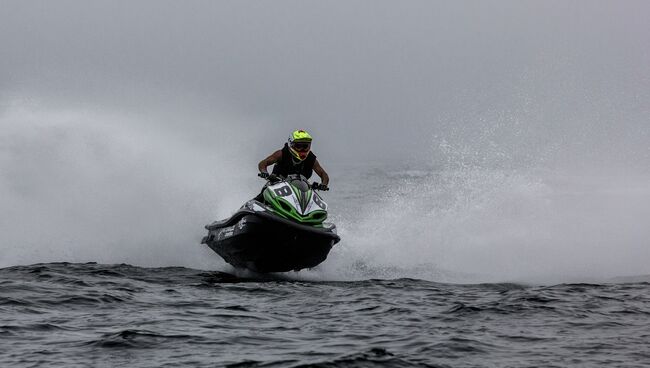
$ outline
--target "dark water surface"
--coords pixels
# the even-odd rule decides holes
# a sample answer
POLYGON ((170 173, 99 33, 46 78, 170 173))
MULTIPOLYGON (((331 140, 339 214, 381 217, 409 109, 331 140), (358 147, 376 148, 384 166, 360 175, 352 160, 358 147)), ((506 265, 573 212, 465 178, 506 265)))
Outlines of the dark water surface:
POLYGON ((173 366, 214 367, 369 367, 382 366, 487 367, 592 366, 633 367, 650 366, 650 286, 647 282, 600 284, 565 284, 550 286, 529 286, 513 284, 456 285, 409 279, 344 282, 312 282, 283 279, 245 280, 226 274, 182 268, 144 268, 122 265, 50 263, 0 269, 0 367, 69 367, 94 366, 169 367, 173 366))

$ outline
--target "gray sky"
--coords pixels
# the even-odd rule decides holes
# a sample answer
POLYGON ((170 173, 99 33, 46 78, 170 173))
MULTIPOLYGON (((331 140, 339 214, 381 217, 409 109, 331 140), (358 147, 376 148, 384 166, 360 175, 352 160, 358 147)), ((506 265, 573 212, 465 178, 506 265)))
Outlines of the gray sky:
MULTIPOLYGON (((464 177, 450 176, 447 190, 442 182, 410 187, 412 210, 444 193, 453 203, 441 212, 377 211, 353 220, 345 218, 358 208, 339 208, 337 221, 349 247, 362 249, 369 239, 363 225, 386 224, 376 238, 379 244, 395 236, 414 240, 408 254, 425 259, 445 236, 473 256, 476 247, 503 263, 532 254, 554 254, 572 270, 600 242, 611 240, 601 260, 620 259, 621 269, 646 259, 647 175, 633 180, 616 173, 650 171, 650 1, 282 1, 56 1, 0 0, 0 266, 58 260, 163 265, 212 265, 215 259, 197 247, 206 221, 227 216, 260 189, 261 181, 255 176, 257 161, 281 146, 293 129, 306 128, 315 136, 314 149, 331 176, 332 198, 342 202, 355 185, 371 186, 384 178, 379 174, 360 180, 347 176, 342 164, 374 169, 388 162, 416 172, 433 165, 470 168, 464 177), (534 190, 540 178, 558 185, 557 207, 549 204, 545 189, 534 190), (510 238, 509 233, 532 228, 533 239, 510 238), (511 168, 514 185, 495 168, 511 168), (573 180, 571 175, 579 170, 597 174, 573 180), (520 243, 536 245, 538 253, 529 253, 520 243), (593 196, 574 196, 591 187, 593 196), (566 243, 576 257, 565 257, 566 243), (393 215, 404 215, 395 227, 393 215)), ((377 254, 393 255, 394 243, 377 254)))
POLYGON ((377 157, 406 161, 428 158, 442 140, 487 151, 496 145, 514 159, 541 154, 550 144, 568 136, 580 135, 595 148, 614 131, 622 134, 621 141, 635 147, 650 112, 650 3, 646 1, 116 1, 3 1, 0 16, 0 96, 3 102, 26 98, 57 106, 98 106, 110 110, 168 117, 157 122, 158 126, 177 130, 198 142, 231 122, 218 118, 223 111, 244 117, 248 125, 240 131, 257 129, 277 143, 258 142, 260 154, 280 144, 294 127, 310 129, 318 139, 316 147, 333 161, 366 160, 377 157))

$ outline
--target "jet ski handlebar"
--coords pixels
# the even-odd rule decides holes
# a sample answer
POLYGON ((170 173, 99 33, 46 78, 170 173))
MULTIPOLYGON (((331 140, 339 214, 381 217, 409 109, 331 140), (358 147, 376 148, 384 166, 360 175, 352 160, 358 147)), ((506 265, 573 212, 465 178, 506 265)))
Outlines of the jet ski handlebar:
POLYGON ((311 188, 315 190, 328 191, 329 189, 329 187, 327 185, 321 184, 317 182, 313 182, 310 186, 311 186, 311 188))
POLYGON ((275 175, 276 174, 270 174, 266 172, 262 172, 258 173, 258 175, 259 177, 264 179, 269 182, 274 183, 276 182, 284 179, 283 177, 275 175))
MULTIPOLYGON (((270 174, 266 172, 262 172, 258 173, 259 177, 264 179, 268 182, 272 184, 276 183, 283 180, 288 179, 285 177, 280 175, 270 174)), ((329 187, 326 185, 316 182, 312 182, 314 183, 308 184, 311 189, 315 190, 328 191, 329 187)), ((302 180, 307 181, 304 177, 300 176, 302 180)))

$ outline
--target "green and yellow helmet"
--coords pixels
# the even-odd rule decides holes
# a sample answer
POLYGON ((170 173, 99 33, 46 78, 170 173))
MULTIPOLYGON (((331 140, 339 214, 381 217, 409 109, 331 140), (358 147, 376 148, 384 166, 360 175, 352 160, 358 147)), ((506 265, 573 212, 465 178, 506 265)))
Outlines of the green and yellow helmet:
POLYGON ((312 138, 309 133, 304 130, 295 130, 291 135, 288 140, 289 150, 294 158, 299 161, 302 161, 306 159, 310 151, 311 144, 312 138))

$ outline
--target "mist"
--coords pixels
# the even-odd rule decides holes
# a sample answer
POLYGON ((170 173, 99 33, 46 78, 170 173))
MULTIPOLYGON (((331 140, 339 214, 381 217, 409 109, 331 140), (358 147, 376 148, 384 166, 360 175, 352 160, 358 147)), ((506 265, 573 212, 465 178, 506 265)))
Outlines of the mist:
POLYGON ((343 241, 324 270, 326 277, 344 274, 360 262, 382 268, 397 268, 391 277, 410 277, 421 264, 461 273, 471 271, 504 279, 563 274, 594 277, 650 273, 640 259, 648 259, 650 187, 650 4, 643 1, 574 1, 411 2, 363 1, 328 3, 305 1, 246 2, 96 1, 4 1, 0 15, 0 266, 52 261, 126 263, 150 266, 168 265, 225 269, 225 263, 199 245, 203 224, 228 215, 259 190, 256 163, 281 145, 293 129, 305 128, 315 137, 314 150, 333 180, 329 198, 343 241), (364 177, 348 174, 377 170, 388 180, 380 186, 391 191, 387 199, 362 212, 346 206, 335 188, 349 188, 364 177), (389 176, 405 169, 423 173, 407 178, 389 176), (409 256, 392 250, 402 240, 409 256), (401 211, 392 211, 395 202, 406 203, 401 211), (341 260, 353 253, 351 265, 341 260))

